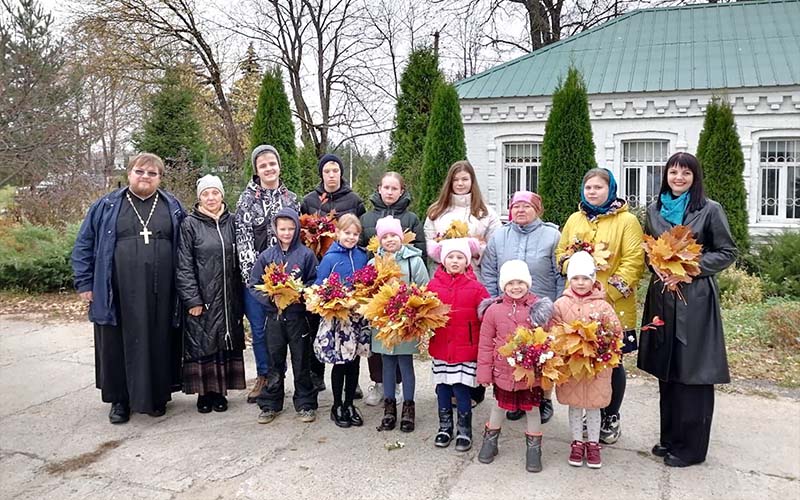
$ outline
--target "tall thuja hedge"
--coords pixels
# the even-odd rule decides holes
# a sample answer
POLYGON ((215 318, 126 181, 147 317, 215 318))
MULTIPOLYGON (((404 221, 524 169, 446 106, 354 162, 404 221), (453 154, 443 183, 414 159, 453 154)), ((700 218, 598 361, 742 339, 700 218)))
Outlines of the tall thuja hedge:
POLYGON ((457 161, 466 159, 466 148, 457 91, 452 85, 442 82, 436 87, 424 148, 421 181, 418 198, 415 205, 416 213, 423 217, 427 209, 436 199, 451 164, 457 161))
POLYGON ((736 126, 732 108, 725 99, 713 98, 707 106, 703 129, 700 134, 697 155, 703 170, 706 195, 721 204, 725 210, 734 240, 742 255, 749 248, 748 217, 746 206, 746 192, 743 179, 744 157, 736 126))
POLYGON ((588 101, 585 84, 582 76, 576 68, 570 66, 566 79, 560 82, 553 95, 552 107, 546 125, 542 148, 542 156, 539 185, 539 190, 545 209, 543 219, 561 226, 575 209, 580 199, 582 178, 585 172, 595 167, 594 146, 588 108, 588 101))
POLYGON ((443 78, 438 66, 438 58, 432 47, 420 47, 411 52, 408 63, 401 76, 400 91, 396 105, 395 128, 390 135, 390 150, 392 154, 388 168, 401 173, 409 182, 413 198, 418 197, 421 187, 419 180, 421 172, 422 158, 435 90, 436 86, 443 78))
MULTIPOLYGON (((295 141, 295 131, 288 98, 284 88, 281 70, 277 67, 271 67, 265 73, 262 80, 256 113, 253 122, 250 138, 250 148, 263 144, 269 144, 275 147, 281 156, 281 178, 290 190, 294 191, 302 186, 301 174, 298 169, 297 151, 295 141)), ((249 180, 253 176, 254 168, 248 155, 245 170, 245 179, 249 180)))

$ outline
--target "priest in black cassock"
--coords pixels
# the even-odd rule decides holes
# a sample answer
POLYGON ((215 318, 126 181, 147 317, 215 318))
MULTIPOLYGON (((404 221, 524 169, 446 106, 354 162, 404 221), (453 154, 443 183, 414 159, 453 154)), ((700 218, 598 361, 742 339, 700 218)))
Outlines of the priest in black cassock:
POLYGON ((163 415, 172 392, 180 390, 181 337, 179 327, 181 313, 175 289, 175 269, 180 225, 186 213, 179 202, 172 194, 158 188, 164 172, 164 163, 157 155, 142 153, 131 159, 127 170, 129 185, 104 196, 91 206, 78 234, 72 256, 76 288, 82 299, 89 303, 89 318, 94 324, 96 386, 101 392, 103 401, 112 404, 108 419, 114 424, 127 422, 131 411, 158 417, 163 415))

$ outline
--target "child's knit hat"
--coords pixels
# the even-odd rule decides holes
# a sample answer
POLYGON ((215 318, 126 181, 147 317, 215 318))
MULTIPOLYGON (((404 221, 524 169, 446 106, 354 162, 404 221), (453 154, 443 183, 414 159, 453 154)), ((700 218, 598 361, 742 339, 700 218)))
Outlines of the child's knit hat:
POLYGON ((436 261, 443 263, 448 254, 452 252, 460 252, 466 256, 468 267, 471 263, 472 256, 477 254, 479 250, 479 242, 474 238, 453 238, 451 239, 446 239, 434 244, 430 254, 436 261))
POLYGON ((571 280, 574 276, 583 276, 591 278, 594 282, 596 278, 596 268, 594 258, 587 252, 581 251, 575 253, 569 258, 567 266, 567 280, 571 280))
POLYGON ((397 219, 391 216, 387 216, 377 220, 376 225, 376 232, 379 242, 386 234, 397 234, 402 240, 403 236, 403 230, 399 219, 397 219))
POLYGON ((521 260, 509 260, 502 265, 500 271, 499 280, 500 290, 504 291, 506 285, 513 280, 519 280, 525 282, 530 289, 532 280, 527 264, 521 260))

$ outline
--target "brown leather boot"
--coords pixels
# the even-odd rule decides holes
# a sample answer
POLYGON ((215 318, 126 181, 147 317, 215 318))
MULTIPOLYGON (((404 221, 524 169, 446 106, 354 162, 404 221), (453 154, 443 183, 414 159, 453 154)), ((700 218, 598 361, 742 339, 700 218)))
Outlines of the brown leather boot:
POLYGON ((400 423, 400 430, 403 432, 412 432, 415 427, 415 405, 414 401, 407 401, 403 401, 400 423))
POLYGON ((247 396, 247 403, 255 403, 257 398, 266 384, 266 376, 258 376, 256 379, 253 387, 247 396))
POLYGON ((382 431, 389 431, 395 429, 397 418, 397 404, 396 399, 390 399, 386 398, 384 401, 384 415, 379 426, 378 426, 377 430, 382 431))

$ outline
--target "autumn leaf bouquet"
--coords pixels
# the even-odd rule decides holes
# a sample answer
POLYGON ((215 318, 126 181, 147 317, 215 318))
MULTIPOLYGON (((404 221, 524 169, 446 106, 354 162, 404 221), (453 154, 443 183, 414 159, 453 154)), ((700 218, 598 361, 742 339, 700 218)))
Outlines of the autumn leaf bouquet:
POLYGON ((273 301, 280 312, 290 305, 299 302, 304 288, 302 280, 293 273, 286 272, 286 263, 278 263, 272 262, 266 268, 262 277, 263 284, 253 286, 255 289, 265 293, 273 301))
POLYGON ((383 285, 362 310, 363 315, 377 331, 375 338, 382 342, 387 349, 392 349, 399 344, 407 341, 424 342, 429 339, 433 330, 445 326, 449 318, 448 314, 450 306, 442 303, 438 298, 437 294, 415 284, 409 284, 395 279, 383 285))
POLYGON ((353 291, 352 295, 355 300, 362 305, 365 305, 376 295, 383 285, 394 279, 401 277, 402 273, 395 259, 391 256, 376 256, 373 263, 366 266, 354 272, 347 280, 353 291))
POLYGON ((330 321, 337 319, 344 321, 348 321, 351 315, 358 304, 353 295, 352 291, 336 272, 332 272, 321 284, 306 288, 304 292, 307 311, 320 315, 324 319, 330 321))
POLYGON ((465 238, 469 236, 469 226, 465 221, 456 219, 452 221, 444 233, 437 233, 434 240, 438 242, 447 239, 465 238))
POLYGON ((702 246, 696 242, 689 227, 682 225, 676 225, 669 231, 662 233, 657 239, 649 235, 644 235, 644 240, 642 244, 651 266, 664 284, 665 289, 677 294, 680 299, 685 303, 685 299, 680 291, 680 283, 691 283, 693 277, 700 274, 700 259, 702 255, 702 246), (668 285, 667 278, 673 278, 668 285))
POLYGON ((621 361, 623 342, 621 326, 617 320, 604 314, 596 314, 591 316, 588 321, 579 320, 555 325, 551 331, 555 338, 552 343, 553 349, 562 356, 566 367, 566 375, 576 380, 587 380, 593 378, 606 369, 616 367, 621 361))
POLYGON ((555 337, 540 327, 533 329, 519 326, 506 344, 498 348, 498 353, 505 357, 510 366, 514 368, 513 376, 515 380, 520 381, 524 380, 529 387, 534 387, 538 382, 546 391, 566 378, 564 362, 561 356, 557 354, 552 345, 555 337))
POLYGON ((601 271, 609 269, 610 265, 609 261, 613 254, 609 249, 608 243, 604 242, 598 242, 592 243, 589 239, 587 234, 578 234, 573 239, 569 246, 568 245, 560 258, 560 265, 565 265, 569 258, 576 253, 583 251, 589 253, 594 259, 596 270, 601 271))
POLYGON ((313 251, 317 258, 321 258, 328 250, 335 240, 336 224, 334 213, 332 212, 326 215, 312 214, 304 214, 300 216, 300 233, 303 244, 313 251))

